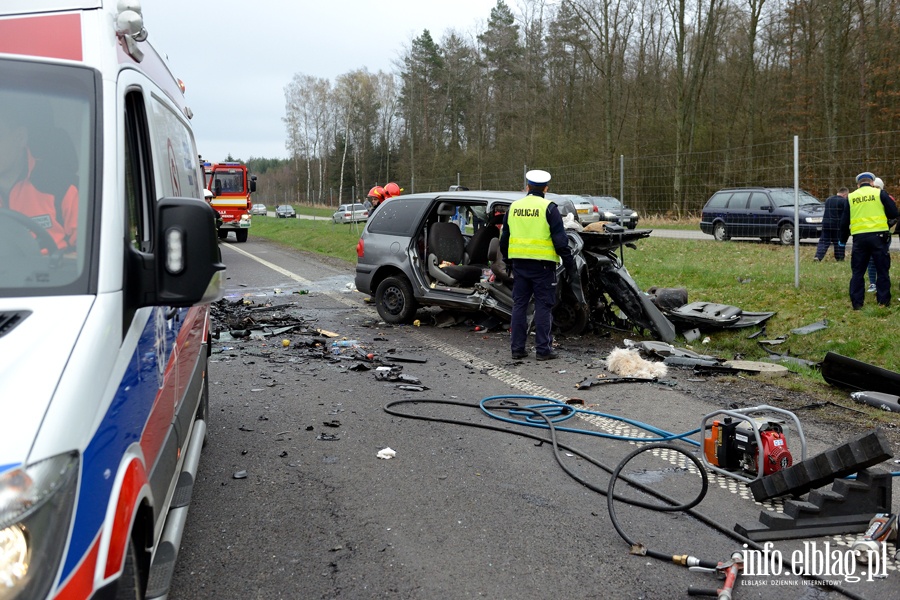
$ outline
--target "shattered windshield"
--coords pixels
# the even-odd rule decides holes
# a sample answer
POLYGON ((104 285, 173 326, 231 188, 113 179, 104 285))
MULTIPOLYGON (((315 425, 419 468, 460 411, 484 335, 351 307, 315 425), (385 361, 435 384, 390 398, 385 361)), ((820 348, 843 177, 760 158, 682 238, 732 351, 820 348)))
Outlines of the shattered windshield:
POLYGON ((12 60, 0 60, 0 296, 87 294, 93 214, 91 180, 94 137, 95 72, 81 67, 67 67, 12 60))
MULTIPOLYGON (((771 196, 776 206, 783 207, 794 206, 794 190, 771 190, 771 196)), ((817 198, 802 190, 799 191, 799 206, 812 205, 820 205, 821 203, 817 198)))

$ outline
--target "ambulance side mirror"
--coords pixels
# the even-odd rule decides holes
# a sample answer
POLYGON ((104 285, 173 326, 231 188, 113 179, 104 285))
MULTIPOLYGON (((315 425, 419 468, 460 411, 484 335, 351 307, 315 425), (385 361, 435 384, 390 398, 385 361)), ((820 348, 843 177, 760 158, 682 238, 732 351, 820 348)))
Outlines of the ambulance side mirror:
POLYGON ((249 185, 249 189, 251 193, 256 192, 257 188, 257 176, 255 175, 251 175, 249 185))
POLYGON ((187 307, 215 301, 223 297, 223 274, 225 267, 221 260, 216 227, 216 211, 204 200, 193 198, 164 198, 155 204, 154 226, 151 253, 129 248, 130 272, 136 275, 129 285, 129 292, 136 307, 151 306, 187 307))
POLYGON ((225 270, 218 244, 218 237, 216 229, 216 213, 206 202, 192 198, 164 198, 157 203, 156 233, 154 246, 156 258, 157 298, 161 304, 171 306, 189 306, 194 304, 211 302, 220 299, 223 294, 223 281, 222 274, 225 270))

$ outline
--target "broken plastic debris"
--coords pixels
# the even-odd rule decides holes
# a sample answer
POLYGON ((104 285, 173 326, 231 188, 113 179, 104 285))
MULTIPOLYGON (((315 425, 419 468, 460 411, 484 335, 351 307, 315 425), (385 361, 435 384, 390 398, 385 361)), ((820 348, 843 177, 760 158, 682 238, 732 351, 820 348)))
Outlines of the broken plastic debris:
POLYGON ((791 333, 799 335, 804 335, 827 328, 828 324, 827 318, 822 320, 806 326, 794 329, 791 330, 791 333))
POLYGON ((326 433, 319 433, 316 439, 322 441, 337 441, 340 439, 338 435, 326 433))
POLYGON ((396 456, 396 451, 390 448, 391 447, 386 447, 378 452, 376 456, 380 459, 386 459, 384 460, 390 459, 396 456))
POLYGON ((247 477, 247 471, 245 470, 240 470, 242 471, 238 471, 233 474, 233 479, 243 479, 247 477))

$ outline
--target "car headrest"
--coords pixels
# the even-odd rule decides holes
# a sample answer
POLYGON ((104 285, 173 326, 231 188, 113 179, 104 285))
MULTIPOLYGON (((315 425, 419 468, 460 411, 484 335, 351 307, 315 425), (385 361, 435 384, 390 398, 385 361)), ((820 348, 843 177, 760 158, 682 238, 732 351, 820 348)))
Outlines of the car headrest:
POLYGON ((455 215, 456 211, 456 207, 454 204, 447 202, 442 202, 438 204, 437 212, 438 216, 445 217, 451 217, 455 215))

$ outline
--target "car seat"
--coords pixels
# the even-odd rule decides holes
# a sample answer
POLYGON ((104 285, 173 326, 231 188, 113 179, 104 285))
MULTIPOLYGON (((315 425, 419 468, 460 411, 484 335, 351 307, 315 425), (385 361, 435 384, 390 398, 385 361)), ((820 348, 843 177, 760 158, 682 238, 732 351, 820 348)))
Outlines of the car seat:
POLYGON ((487 265, 489 261, 490 242, 494 239, 499 238, 499 231, 497 227, 493 226, 485 226, 478 229, 472 236, 467 244, 465 250, 467 264, 487 265))
POLYGON ((55 204, 55 213, 54 217, 58 223, 63 224, 62 205, 63 199, 71 186, 78 187, 78 161, 75 148, 68 133, 60 127, 54 127, 46 131, 42 131, 40 135, 32 136, 29 148, 35 161, 31 174, 31 181, 37 190, 54 196, 55 204))
POLYGON ((512 286, 513 282, 513 276, 507 273, 507 266, 500 251, 499 238, 494 238, 490 240, 488 254, 490 261, 490 268, 495 277, 495 280, 505 285, 512 286))
POLYGON ((447 219, 455 213, 455 207, 452 203, 443 202, 438 205, 437 214, 440 220, 430 225, 427 242, 428 246, 427 265, 429 275, 434 279, 447 285, 468 287, 473 285, 480 279, 482 271, 481 267, 467 264, 466 249, 466 241, 458 226, 447 219))

